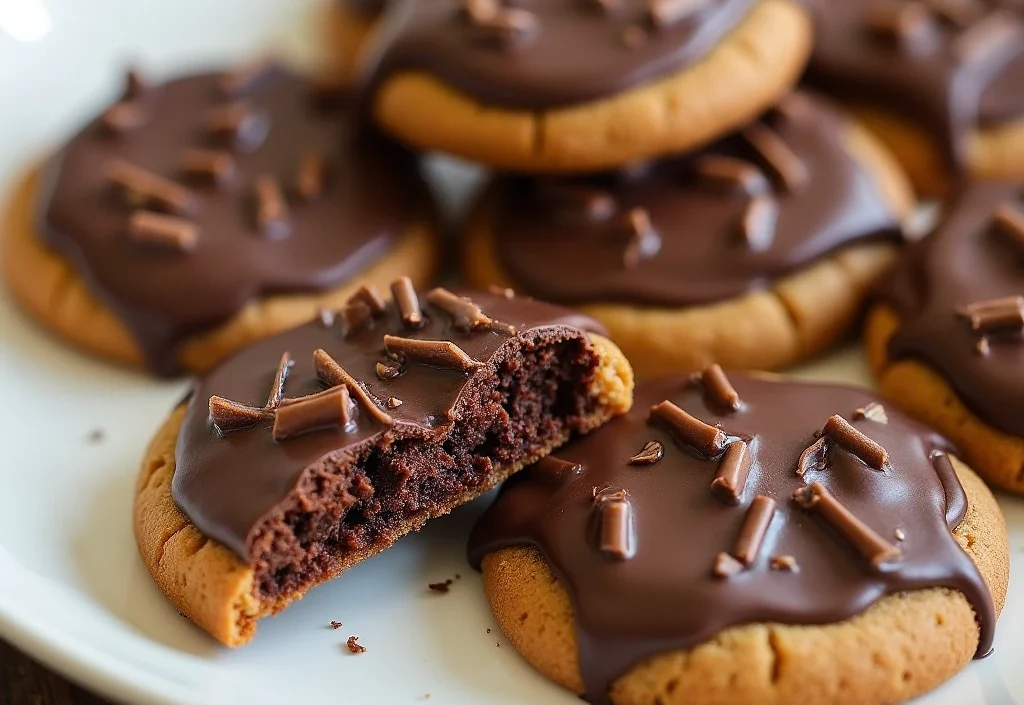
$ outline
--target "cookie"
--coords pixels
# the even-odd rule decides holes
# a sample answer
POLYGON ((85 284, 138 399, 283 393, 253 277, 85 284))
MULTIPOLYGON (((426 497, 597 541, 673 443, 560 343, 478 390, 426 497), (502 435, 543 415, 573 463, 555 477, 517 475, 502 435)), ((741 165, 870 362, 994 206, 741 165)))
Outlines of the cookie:
POLYGON ((945 440, 860 390, 843 386, 802 383, 764 375, 724 374, 717 366, 694 378, 667 378, 638 385, 633 410, 512 478, 471 533, 470 559, 483 569, 484 587, 500 628, 526 659, 546 676, 595 703, 680 705, 786 703, 882 704, 904 701, 937 686, 991 648, 996 617, 1005 601, 1009 566, 1007 531, 995 499, 974 473, 949 453, 945 440))
POLYGON ((790 364, 823 350, 844 336, 856 319, 872 280, 893 261, 903 220, 913 209, 909 185, 885 150, 826 101, 806 93, 794 93, 768 116, 702 152, 626 171, 573 179, 497 177, 479 203, 465 233, 463 263, 464 276, 475 286, 500 285, 540 298, 578 307, 603 322, 642 378, 698 370, 713 362, 736 368, 773 368, 790 364))
POLYGON ((4 224, 4 271, 9 287, 28 312, 74 345, 110 359, 165 375, 206 370, 243 345, 312 318, 320 306, 339 307, 364 279, 384 285, 405 271, 418 283, 426 283, 434 274, 439 256, 433 207, 413 156, 378 137, 354 131, 354 113, 336 96, 322 96, 303 79, 271 63, 263 62, 222 73, 195 75, 152 86, 130 72, 124 97, 86 126, 49 161, 41 176, 29 176, 15 196, 4 224))
POLYGON ((803 69, 810 50, 811 28, 805 10, 794 0, 726 0, 717 3, 637 0, 614 2, 553 0, 525 5, 498 0, 405 2, 392 6, 367 65, 373 115, 382 129, 420 150, 440 150, 506 170, 532 172, 580 172, 607 169, 695 148, 749 121, 787 92, 803 69))
POLYGON ((473 294, 471 300, 438 288, 420 297, 404 277, 392 283, 393 301, 386 301, 372 288, 363 288, 341 312, 251 345, 195 384, 190 398, 168 418, 147 451, 138 480, 134 512, 135 535, 144 562, 173 606, 224 644, 235 647, 252 639, 258 619, 280 611, 311 588, 389 546, 405 534, 481 494, 524 465, 546 455, 574 433, 584 433, 630 408, 633 377, 628 363, 594 321, 561 307, 497 294, 473 294))
POLYGON ((957 444, 964 457, 985 480, 1007 490, 1024 493, 1024 219, 1024 180, 976 184, 961 191, 950 203, 946 215, 933 234, 908 250, 891 276, 886 277, 867 322, 865 340, 869 362, 877 376, 880 392, 909 413, 933 426, 957 444))
POLYGON ((1024 24, 1024 6, 1014 0, 994 0, 961 2, 893 0, 878 2, 849 2, 845 0, 808 0, 815 17, 816 41, 808 72, 808 82, 847 101, 858 116, 892 149, 907 169, 915 185, 923 195, 940 196, 965 179, 1024 177, 1024 24))

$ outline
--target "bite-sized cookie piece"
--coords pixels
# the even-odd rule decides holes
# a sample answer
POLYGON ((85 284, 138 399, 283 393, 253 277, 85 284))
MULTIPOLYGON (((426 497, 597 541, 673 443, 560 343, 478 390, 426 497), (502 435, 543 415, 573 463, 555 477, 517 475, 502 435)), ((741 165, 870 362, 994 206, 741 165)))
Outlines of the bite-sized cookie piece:
POLYGON ((320 306, 340 306, 364 279, 383 286, 404 272, 421 285, 434 274, 438 258, 433 209, 414 156, 376 136, 355 132, 355 114, 342 97, 320 95, 307 81, 266 60, 224 72, 189 76, 153 86, 131 72, 123 97, 80 131, 49 163, 41 178, 30 177, 15 196, 5 227, 5 276, 17 299, 37 318, 76 345, 108 358, 162 374, 206 370, 242 345, 310 319, 320 306))
POLYGON ((1024 5, 1016 0, 806 0, 815 15, 816 41, 807 77, 811 83, 848 101, 860 118, 896 153, 922 195, 945 195, 951 185, 968 177, 983 178, 1024 177, 1024 5))
POLYGON ((630 408, 633 377, 628 363, 593 320, 557 306, 495 294, 473 294, 471 300, 439 288, 419 296, 404 277, 392 283, 393 301, 385 301, 374 288, 361 288, 343 310, 248 347, 195 384, 191 397, 167 419, 147 452, 137 484, 133 523, 140 553, 162 591, 175 607, 221 642, 234 647, 252 639, 257 619, 277 612, 315 586, 390 545, 431 518, 447 513, 564 443, 573 433, 584 433, 630 408))
POLYGON ((810 50, 811 27, 805 10, 795 0, 548 0, 522 3, 509 0, 400 0, 387 12, 374 55, 363 67, 371 74, 373 115, 386 131, 419 149, 438 149, 507 170, 534 172, 580 172, 605 169, 687 150, 710 141, 754 118, 788 91, 803 69, 810 50))
POLYGON ((965 459, 988 481, 1006 489, 1024 493, 1024 181, 979 183, 966 188, 952 201, 945 216, 932 235, 912 246, 880 287, 878 304, 869 315, 865 340, 870 364, 877 375, 880 391, 907 412, 932 425, 957 444, 965 459))
POLYGON ((633 410, 512 478, 471 533, 469 559, 482 568, 485 590, 500 628, 527 660, 549 678, 597 703, 687 705, 785 703, 868 705, 901 702, 936 686, 991 649, 996 617, 1005 600, 1010 559, 1005 524, 995 499, 974 473, 950 454, 943 439, 862 391, 845 386, 802 383, 767 375, 725 374, 716 366, 696 375, 650 381, 637 386, 633 410))
POLYGON ((500 285, 544 299, 577 306, 603 322, 641 377, 695 371, 713 362, 736 368, 771 368, 789 364, 822 350, 844 335, 857 316, 871 280, 892 262, 903 219, 911 212, 913 200, 902 173, 881 147, 831 105, 806 93, 789 95, 770 115, 701 153, 619 173, 568 180, 499 177, 484 196, 468 226, 464 246, 464 272, 474 286, 500 285))

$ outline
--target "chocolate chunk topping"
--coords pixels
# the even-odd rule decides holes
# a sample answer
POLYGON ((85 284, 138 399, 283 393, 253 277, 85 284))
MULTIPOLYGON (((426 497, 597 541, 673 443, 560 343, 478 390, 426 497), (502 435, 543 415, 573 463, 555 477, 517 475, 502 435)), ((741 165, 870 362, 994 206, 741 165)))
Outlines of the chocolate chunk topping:
POLYGON ((408 277, 402 277, 391 283, 391 290, 395 301, 398 306, 402 322, 410 328, 420 327, 424 322, 417 295, 411 281, 408 277))
POLYGON ((827 440, 823 435, 804 450, 799 457, 797 465, 797 475, 804 478, 809 472, 825 470, 828 462, 828 451, 827 440))
POLYGON ((694 160, 693 169, 701 184, 730 193, 740 190, 752 197, 768 193, 771 187, 762 172, 754 165, 747 161, 733 157, 711 153, 700 156, 694 160))
POLYGON ((515 330, 504 324, 497 323, 483 313, 480 307, 467 298, 461 297, 443 288, 437 288, 427 293, 425 298, 429 303, 442 310, 450 316, 454 325, 458 330, 467 331, 495 326, 503 327, 513 334, 515 330))
POLYGON ((192 177, 201 182, 211 184, 220 187, 225 187, 235 178, 237 166, 233 155, 227 151, 189 148, 183 151, 181 162, 181 169, 188 177, 192 177))
POLYGON ((362 285, 346 302, 348 305, 360 303, 364 305, 372 316, 376 316, 382 313, 386 310, 386 303, 378 291, 376 285, 362 285))
POLYGON ((706 368, 703 372, 693 376, 701 384, 706 396, 713 404, 729 410, 736 411, 742 407, 742 401, 719 364, 715 363, 706 368))
POLYGON ((384 335, 384 342, 385 348, 389 354, 405 362, 418 363, 444 369, 467 373, 479 368, 483 363, 472 359, 457 345, 449 341, 420 340, 388 335, 384 335))
POLYGON ((740 573, 744 570, 743 564, 731 555, 725 552, 721 552, 716 555, 711 573, 717 578, 729 578, 740 573))
POLYGON ((365 388, 350 375, 323 349, 317 349, 314 353, 314 364, 318 378, 330 386, 344 385, 352 396, 356 398, 362 405, 363 410, 383 426, 391 426, 395 420, 379 408, 376 402, 368 393, 365 388))
POLYGON ((398 367, 391 365, 387 365, 383 363, 377 363, 376 368, 377 377, 382 380, 394 379, 400 375, 401 371, 398 367))
POLYGON ((284 394, 284 388, 288 375, 294 364, 289 352, 285 351, 282 355, 276 371, 272 385, 264 408, 267 410, 274 409, 280 404, 284 394))
POLYGON ((343 319, 346 325, 346 335, 356 334, 369 325, 373 319, 373 313, 367 304, 362 301, 355 301, 347 304, 341 311, 343 319))
POLYGON ((296 399, 283 400, 274 413, 273 437, 276 441, 281 441, 291 437, 323 429, 343 427, 350 422, 349 409, 349 395, 346 387, 336 387, 319 393, 296 399))
POLYGON ((752 456, 746 442, 740 441, 733 441, 726 448, 719 465, 717 473, 711 484, 711 488, 714 494, 728 504, 738 504, 742 499, 751 465, 752 456))
POLYGON ((214 395, 209 398, 209 416, 222 434, 226 434, 256 425, 263 420, 272 416, 272 414, 263 409, 248 406, 214 395))
POLYGON ((295 191, 299 198, 304 201, 310 201, 320 197, 323 193, 326 179, 327 163, 324 155, 318 152, 307 152, 301 159, 296 176, 295 191))
POLYGON ((809 173, 803 162, 782 138, 767 125, 758 123, 746 128, 741 134, 753 149, 755 155, 783 191, 791 193, 800 190, 805 187, 809 178, 809 173))
POLYGON ((262 175, 256 179, 254 188, 256 211, 255 219, 257 227, 263 235, 273 239, 278 239, 287 237, 290 231, 289 216, 289 210, 279 185, 274 177, 267 175, 262 175))
POLYGON ((554 456, 549 455, 543 458, 534 465, 532 472, 541 480, 556 486, 563 484, 570 478, 580 473, 583 469, 580 465, 564 461, 554 456))
POLYGON ((633 526, 632 506, 627 496, 621 492, 606 492, 598 494, 594 501, 599 527, 599 542, 598 547, 601 553, 612 559, 619 560, 627 560, 633 557, 636 551, 636 542, 633 526))
POLYGON ((107 178, 114 187, 120 190, 131 205, 138 206, 151 206, 179 215, 192 215, 198 210, 198 200, 194 194, 184 187, 158 175, 120 159, 109 162, 106 170, 107 178))
POLYGON ((888 462, 888 454, 883 447, 861 432, 839 415, 833 415, 826 422, 822 432, 824 436, 860 459, 863 463, 876 470, 883 470, 888 462))
POLYGON ((661 460, 664 455, 664 448, 658 441, 648 441, 640 451, 629 459, 630 465, 651 465, 661 460))
POLYGON ((758 495, 753 500, 748 508, 735 545, 731 554, 745 566, 749 567, 754 564, 758 557, 766 534, 775 515, 777 505, 775 501, 769 497, 758 495))
POLYGON ((797 560, 792 555, 771 556, 769 563, 769 567, 774 570, 793 572, 799 572, 799 566, 797 560))
POLYGON ((401 406, 404 402, 396 397, 389 397, 386 403, 387 409, 396 409, 401 406))
POLYGON ((264 112, 254 110, 248 102, 236 102, 209 110, 207 127, 210 133, 227 147, 251 153, 263 145, 270 134, 270 120, 264 112))
POLYGON ((976 332, 989 334, 994 333, 1017 333, 1024 332, 1024 296, 1013 296, 976 302, 963 308, 961 314, 970 321, 971 329, 976 332))
POLYGON ((649 424, 663 426, 670 430, 676 440, 705 457, 716 457, 724 451, 727 438, 725 433, 719 428, 710 425, 694 417, 670 401, 665 400, 652 407, 649 416, 649 424))
POLYGON ((198 242, 199 231, 195 223, 181 218, 148 211, 139 210, 134 212, 130 218, 128 228, 130 236, 136 241, 140 243, 150 244, 183 252, 189 252, 195 250, 198 242))

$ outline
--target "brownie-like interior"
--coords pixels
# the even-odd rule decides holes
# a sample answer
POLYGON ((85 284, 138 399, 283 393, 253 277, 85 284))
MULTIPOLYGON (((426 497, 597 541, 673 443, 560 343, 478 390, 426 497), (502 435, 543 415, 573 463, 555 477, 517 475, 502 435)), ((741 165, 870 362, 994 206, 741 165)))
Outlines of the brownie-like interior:
POLYGON ((274 515, 264 521, 252 538, 250 554, 255 573, 257 597, 266 605, 329 579, 348 566, 355 556, 385 548, 424 519, 449 512, 467 493, 477 495, 505 477, 510 466, 541 454, 573 432, 583 429, 594 416, 598 402, 589 392, 598 363, 598 356, 584 338, 551 332, 530 340, 512 339, 495 356, 491 364, 475 373, 456 408, 456 420, 442 441, 402 440, 388 444, 383 439, 363 450, 358 457, 328 455, 305 473, 299 484, 274 515))

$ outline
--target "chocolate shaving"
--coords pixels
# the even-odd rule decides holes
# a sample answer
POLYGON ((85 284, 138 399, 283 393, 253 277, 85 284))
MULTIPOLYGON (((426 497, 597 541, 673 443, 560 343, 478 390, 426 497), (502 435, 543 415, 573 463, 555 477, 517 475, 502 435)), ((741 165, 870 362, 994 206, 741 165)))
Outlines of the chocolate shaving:
POLYGON ((255 180, 254 189, 256 205, 256 224, 263 235, 272 239, 279 239, 287 236, 290 230, 288 220, 289 214, 288 207, 277 181, 272 175, 261 175, 255 180))
POLYGON ((957 313, 969 319, 972 330, 982 334, 1011 333, 1024 331, 1024 296, 1011 296, 987 300, 971 304, 957 313))
POLYGON ((379 379, 384 380, 389 380, 397 378, 401 374, 401 370, 397 367, 379 362, 377 362, 375 368, 376 373, 379 379))
POLYGON ((795 573, 799 572, 799 566, 797 560, 792 555, 780 555, 776 556, 772 556, 769 561, 769 565, 770 569, 780 571, 786 571, 795 573))
POLYGON ((756 495, 748 508, 735 545, 732 555, 747 567, 751 566, 757 559, 765 536, 775 515, 777 506, 775 500, 763 495, 756 495))
POLYGON ((635 542, 632 513, 632 505, 627 497, 614 497, 610 496, 598 496, 597 503, 599 530, 599 538, 598 547, 601 553, 610 558, 617 560, 628 560, 636 554, 635 542))
POLYGON ((116 135, 122 134, 137 129, 147 122, 149 114, 142 103, 137 101, 124 101, 115 104, 105 111, 101 118, 102 125, 110 132, 116 135))
POLYGON ((652 439, 646 443, 640 451, 628 460, 628 464, 633 465, 650 465, 656 463, 662 459, 664 455, 664 449, 661 443, 652 439))
POLYGON ((719 364, 714 363, 695 375, 693 379, 701 384, 706 396, 714 405, 733 411, 740 410, 742 403, 738 394, 719 364))
POLYGON ((269 57, 261 57, 249 63, 244 64, 222 75, 219 81, 220 88, 225 95, 235 97, 249 91, 278 68, 278 63, 269 57))
POLYGON ((1024 212, 1010 203, 1002 203, 996 210, 994 217, 994 224, 999 232, 1006 236, 1016 247, 1020 252, 1024 254, 1024 212))
POLYGON ((559 486, 563 484, 571 477, 581 472, 583 467, 579 464, 570 462, 549 455, 537 461, 530 469, 531 474, 551 486, 559 486))
POLYGON ((246 102, 237 102, 210 110, 208 117, 207 128, 212 135, 243 151, 253 151, 263 143, 269 133, 270 124, 269 119, 265 113, 255 111, 246 102))
POLYGON ((755 252, 762 252, 770 248, 773 242, 778 216, 778 206, 774 198, 768 195, 760 195, 751 199, 747 204, 740 221, 740 233, 748 249, 755 252))
POLYGON ((364 653, 366 650, 366 648, 358 643, 359 636, 350 636, 347 640, 346 644, 348 649, 352 653, 364 653))
POLYGON ((871 402, 866 406, 855 410, 853 416, 853 420, 860 420, 864 419, 883 424, 888 424, 888 417, 885 408, 879 402, 871 402))
POLYGON ((613 216, 617 209, 617 204, 613 196, 607 191, 591 187, 550 180, 543 180, 538 185, 544 199, 553 205, 561 216, 569 216, 569 220, 587 223, 605 222, 613 216))
POLYGON ((443 288, 436 288, 427 293, 425 297, 428 303, 441 309, 450 316, 456 329, 466 332, 483 328, 496 328, 505 330, 512 334, 516 332, 514 327, 495 321, 484 314, 479 306, 468 299, 457 295, 443 288))
POLYGON ((296 176, 295 193, 303 201, 312 201, 322 195, 326 179, 327 166, 325 157, 321 153, 311 152, 304 155, 300 162, 296 176))
POLYGON ((693 164, 693 170, 701 184, 718 191, 729 193, 741 192, 754 196, 769 193, 770 184, 761 171, 750 162, 733 157, 710 154, 698 158, 693 164))
POLYGON ((362 301, 348 303, 341 311, 342 317, 346 325, 346 335, 350 335, 358 332, 368 325, 373 319, 373 315, 369 307, 362 301))
POLYGON ((990 56, 1003 53, 1016 47, 1024 36, 1014 14, 1008 10, 995 10, 973 24, 955 38, 953 44, 953 53, 964 63, 983 63, 990 56))
POLYGON ((801 453, 797 466, 797 475, 803 478, 809 472, 822 470, 827 466, 828 452, 827 440, 823 435, 801 453))
POLYGON ((647 423, 660 424, 668 429, 678 441, 691 448, 704 457, 708 458, 718 456, 724 451, 727 438, 726 434, 720 429, 697 419, 670 401, 666 400, 652 407, 647 423))
POLYGON ((623 263, 626 268, 631 269, 636 268, 643 260, 651 258, 661 250, 661 238, 653 227, 648 213, 645 209, 637 207, 629 210, 624 218, 624 223, 630 237, 623 255, 623 263))
POLYGON ((352 395, 375 420, 386 426, 390 426, 394 423, 394 419, 378 407, 376 403, 362 386, 350 375, 323 349, 317 349, 313 354, 315 372, 322 381, 331 386, 344 385, 352 395))
POLYGON ((183 252, 189 252, 197 248, 199 229, 195 223, 181 218, 148 211, 139 210, 132 213, 128 226, 128 231, 131 238, 137 242, 154 245, 183 252))
POLYGON ((728 504, 737 505, 742 499, 752 461, 752 456, 748 444, 742 441, 734 441, 727 446, 721 460, 715 477, 711 484, 711 489, 714 495, 728 504))
POLYGON ((294 364, 289 352, 284 352, 280 360, 264 410, 271 410, 276 408, 281 402, 283 395, 284 388, 288 375, 294 364))
POLYGON ((879 37, 892 41, 900 46, 911 46, 935 30, 928 8, 921 2, 900 2, 896 3, 884 2, 873 4, 867 18, 867 28, 879 37))
POLYGON ((362 303, 366 306, 372 316, 376 316, 385 312, 387 307, 385 302, 375 285, 370 284, 362 286, 348 298, 346 304, 362 303))
POLYGON ((744 570, 744 566, 730 554, 725 552, 720 552, 716 557, 713 566, 712 571, 713 577, 725 579, 730 578, 738 574, 744 570))
POLYGON ((748 127, 741 133, 745 140, 751 145, 763 166, 782 189, 790 194, 803 188, 809 180, 809 172, 804 164, 779 135, 765 125, 757 124, 748 127))
POLYGON ((424 322, 418 298, 410 277, 404 276, 393 281, 390 288, 402 321, 405 326, 413 328, 421 327, 424 322))
POLYGON ((392 410, 397 408, 401 406, 404 402, 400 399, 396 397, 392 396, 387 399, 386 404, 387 408, 392 410))
POLYGON ((319 393, 295 399, 281 401, 274 415, 273 436, 276 442, 314 431, 337 427, 344 428, 350 421, 348 390, 343 386, 337 386, 319 393))
POLYGON ((193 215, 198 209, 198 199, 190 190, 172 181, 122 160, 118 159, 107 165, 107 177, 111 184, 125 195, 130 204, 140 207, 154 207, 178 215, 193 215))
POLYGON ((273 415, 261 409, 245 405, 215 395, 210 397, 209 404, 209 415, 222 435, 227 434, 254 426, 263 420, 269 418, 273 415))
POLYGON ((236 163, 234 158, 229 152, 218 150, 194 149, 186 149, 182 156, 181 169, 186 175, 223 188, 234 179, 236 174, 236 163))
POLYGON ((412 362, 465 373, 470 373, 482 367, 485 363, 477 361, 468 356, 460 347, 451 341, 419 340, 389 335, 384 335, 384 344, 386 351, 391 355, 399 358, 407 362, 412 362))
POLYGON ((888 462, 888 453, 883 447, 858 430, 839 415, 834 415, 828 419, 823 428, 823 434, 840 446, 858 458, 865 464, 876 470, 883 470, 888 462))
POLYGON ((885 564, 898 560, 902 552, 861 521, 847 509, 820 483, 816 482, 794 491, 793 499, 801 508, 819 515, 826 524, 842 537, 866 560, 874 570, 879 570, 885 564))
POLYGON ((659 29, 665 29, 679 24, 688 19, 711 4, 710 0, 650 0, 648 4, 648 15, 653 26, 659 29))

